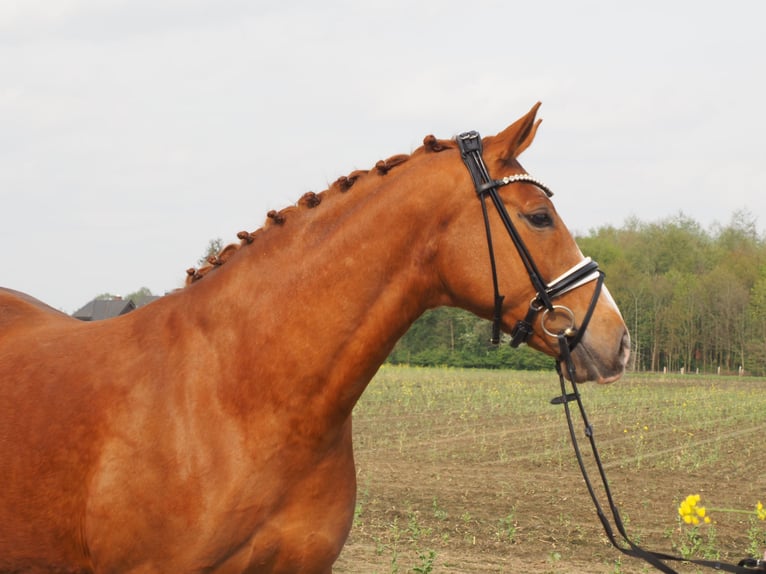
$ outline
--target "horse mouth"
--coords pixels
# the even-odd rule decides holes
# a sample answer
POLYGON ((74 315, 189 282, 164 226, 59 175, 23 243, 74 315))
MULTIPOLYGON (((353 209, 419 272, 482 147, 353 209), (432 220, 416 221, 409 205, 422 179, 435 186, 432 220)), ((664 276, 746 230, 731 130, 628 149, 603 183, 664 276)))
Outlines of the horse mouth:
POLYGON ((587 336, 572 352, 575 369, 575 383, 592 381, 601 384, 608 384, 619 380, 625 372, 630 355, 630 337, 626 329, 619 341, 617 349, 606 353, 598 352, 587 340, 587 336))

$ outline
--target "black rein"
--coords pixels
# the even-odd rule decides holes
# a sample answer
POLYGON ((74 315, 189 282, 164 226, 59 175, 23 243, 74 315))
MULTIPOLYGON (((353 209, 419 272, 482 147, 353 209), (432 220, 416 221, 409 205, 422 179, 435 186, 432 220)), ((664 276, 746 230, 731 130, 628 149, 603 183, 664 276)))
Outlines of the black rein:
POLYGON ((603 285, 604 275, 596 263, 587 258, 551 283, 546 284, 519 234, 498 193, 500 187, 517 182, 526 182, 537 186, 550 197, 552 193, 548 188, 528 174, 517 174, 497 180, 491 178, 482 157, 482 140, 477 132, 471 131, 457 136, 457 142, 464 162, 473 180, 476 192, 480 199, 485 224, 494 292, 494 308, 492 342, 497 345, 500 340, 500 330, 504 297, 499 291, 498 277, 486 200, 489 196, 518 252, 536 293, 524 320, 518 321, 511 334, 511 345, 515 347, 524 342, 533 334, 533 324, 538 312, 552 312, 556 309, 567 309, 553 304, 553 299, 592 280, 596 280, 596 287, 588 309, 578 328, 575 328, 573 315, 571 328, 553 335, 557 338, 560 354, 555 365, 560 379, 561 395, 554 398, 551 403, 564 405, 572 445, 586 486, 607 536, 614 547, 624 554, 644 560, 655 568, 667 574, 678 574, 664 561, 681 561, 737 574, 751 574, 755 572, 766 572, 766 560, 744 559, 737 566, 709 560, 690 560, 662 553, 645 550, 629 539, 610 490, 607 479, 595 442, 593 428, 588 419, 576 384, 575 367, 570 354, 581 339, 595 308, 603 285), (622 539, 621 543, 600 503, 587 471, 579 446, 569 405, 573 401, 577 403, 598 471, 616 530, 622 539), (568 394, 562 364, 565 368, 573 390, 568 394))

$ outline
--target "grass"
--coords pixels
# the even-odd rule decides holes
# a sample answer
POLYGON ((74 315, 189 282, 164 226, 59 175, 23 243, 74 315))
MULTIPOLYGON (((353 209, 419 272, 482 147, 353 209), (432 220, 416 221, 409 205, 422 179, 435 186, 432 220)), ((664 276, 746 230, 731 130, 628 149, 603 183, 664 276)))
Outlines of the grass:
MULTIPOLYGON (((645 566, 614 551, 607 544, 586 493, 571 451, 562 407, 550 405, 549 400, 560 392, 555 373, 416 368, 383 366, 355 409, 354 434, 359 493, 353 530, 335 572, 646 572, 645 566)), ((613 491, 623 514, 630 517, 629 531, 651 550, 710 554, 735 563, 755 548, 766 532, 766 523, 734 515, 714 516, 710 528, 693 533, 678 520, 677 505, 686 495, 699 491, 711 507, 750 508, 759 500, 766 502, 766 483, 760 479, 766 407, 766 379, 687 375, 630 375, 610 386, 582 385, 581 390, 613 491)))

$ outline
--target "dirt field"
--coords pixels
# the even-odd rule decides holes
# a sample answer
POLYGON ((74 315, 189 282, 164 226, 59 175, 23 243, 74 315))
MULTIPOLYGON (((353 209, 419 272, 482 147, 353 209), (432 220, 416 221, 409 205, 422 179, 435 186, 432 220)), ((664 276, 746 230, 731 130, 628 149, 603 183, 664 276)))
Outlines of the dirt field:
MULTIPOLYGON (((355 411, 355 446, 358 483, 357 514, 351 535, 335 567, 335 573, 479 572, 528 573, 634 573, 655 571, 641 561, 623 556, 609 545, 585 489, 568 438, 563 407, 550 405, 548 400, 560 393, 555 373, 421 369, 385 366, 369 387, 355 411)), ((766 523, 754 518, 755 503, 766 500, 764 441, 766 434, 766 383, 764 379, 679 376, 629 376, 611 386, 583 385, 581 390, 612 489, 632 540, 651 550, 734 562, 766 547, 766 523), (712 523, 691 527, 681 522, 676 508, 691 493, 700 494, 712 523)), ((700 569, 682 564, 674 566, 679 572, 696 572, 700 569)))

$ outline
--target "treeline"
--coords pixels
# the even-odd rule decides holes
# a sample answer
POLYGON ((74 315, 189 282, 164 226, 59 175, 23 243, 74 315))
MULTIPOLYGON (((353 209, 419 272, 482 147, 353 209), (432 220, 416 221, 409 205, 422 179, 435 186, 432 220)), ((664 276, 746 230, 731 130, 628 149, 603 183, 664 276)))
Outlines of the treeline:
POLYGON ((490 343, 491 331, 491 323, 462 310, 453 308, 440 308, 427 312, 417 320, 397 344, 388 359, 391 363, 424 366, 444 366, 474 368, 504 368, 524 370, 538 370, 552 368, 554 364, 551 358, 525 347, 513 349, 507 344, 509 340, 506 335, 501 345, 495 346, 490 343))
MULTIPOLYGON (((707 230, 682 214, 652 224, 630 219, 620 228, 606 225, 576 239, 583 252, 598 262, 607 275, 607 284, 622 312, 632 336, 631 369, 638 371, 677 371, 732 374, 740 373, 766 375, 766 240, 758 234, 755 218, 748 212, 740 211, 733 215, 728 225, 719 225, 707 230)), ((550 368, 552 360, 528 349, 510 349, 507 344, 496 347, 488 344, 490 324, 463 311, 452 309, 438 309, 427 313, 417 321, 398 344, 389 358, 391 362, 424 365, 529 369, 550 368)))

